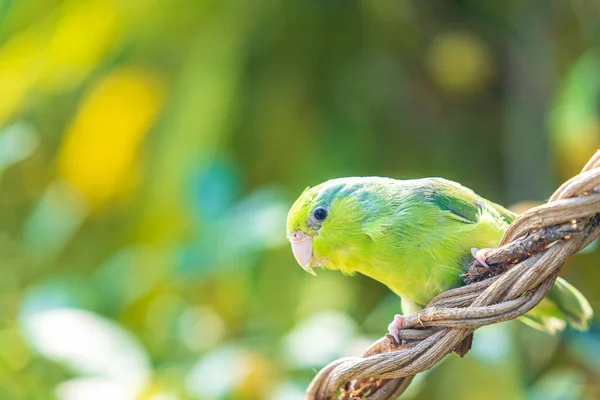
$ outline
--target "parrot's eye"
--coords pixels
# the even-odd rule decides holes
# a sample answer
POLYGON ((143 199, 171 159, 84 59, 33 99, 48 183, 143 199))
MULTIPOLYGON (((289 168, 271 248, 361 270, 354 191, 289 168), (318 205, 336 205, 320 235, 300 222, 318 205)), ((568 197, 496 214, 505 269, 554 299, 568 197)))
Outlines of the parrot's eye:
POLYGON ((313 211, 313 215, 316 220, 321 221, 325 220, 326 219, 328 214, 326 209, 322 207, 318 207, 313 211))

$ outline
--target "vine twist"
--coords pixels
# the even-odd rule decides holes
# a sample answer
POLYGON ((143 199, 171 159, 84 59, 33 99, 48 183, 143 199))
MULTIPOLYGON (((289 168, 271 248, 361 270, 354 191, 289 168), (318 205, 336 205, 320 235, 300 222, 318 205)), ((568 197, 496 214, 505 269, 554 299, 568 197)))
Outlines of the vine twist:
POLYGON ((349 357, 336 360, 325 367, 316 375, 306 392, 306 400, 355 399, 384 400, 395 399, 405 391, 416 374, 432 367, 453 351, 463 355, 468 351, 471 335, 479 327, 516 318, 534 308, 545 296, 555 281, 565 260, 591 243, 600 233, 600 151, 597 151, 580 173, 559 187, 547 203, 526 211, 511 224, 501 240, 499 247, 488 254, 486 262, 491 266, 490 270, 472 264, 465 276, 466 286, 444 292, 433 299, 426 308, 406 317, 399 335, 402 343, 398 344, 391 336, 387 335, 371 345, 362 357, 349 357))

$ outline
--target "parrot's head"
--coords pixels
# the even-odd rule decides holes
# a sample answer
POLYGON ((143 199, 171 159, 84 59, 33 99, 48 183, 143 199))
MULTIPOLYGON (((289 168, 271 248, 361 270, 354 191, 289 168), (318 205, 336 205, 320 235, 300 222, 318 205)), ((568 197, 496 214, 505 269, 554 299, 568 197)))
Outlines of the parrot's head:
POLYGON ((287 220, 287 235, 292 247, 293 254, 302 268, 311 274, 316 275, 312 267, 323 267, 331 269, 338 269, 346 273, 354 273, 349 267, 348 257, 357 253, 353 250, 361 247, 369 239, 362 229, 367 221, 373 217, 372 202, 373 193, 365 188, 364 178, 340 178, 331 180, 314 187, 306 189, 295 202, 289 212, 287 220))

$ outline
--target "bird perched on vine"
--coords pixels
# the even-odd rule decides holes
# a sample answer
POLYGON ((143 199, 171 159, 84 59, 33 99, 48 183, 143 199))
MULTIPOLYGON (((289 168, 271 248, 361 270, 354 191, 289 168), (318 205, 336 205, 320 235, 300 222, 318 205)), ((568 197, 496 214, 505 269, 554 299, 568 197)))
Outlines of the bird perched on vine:
MULTIPOLYGON (((441 178, 404 180, 376 177, 355 177, 334 179, 305 190, 290 209, 287 220, 287 234, 296 260, 304 270, 315 275, 314 268, 319 267, 340 271, 349 275, 361 273, 383 283, 401 298, 403 312, 407 314, 422 308, 434 297, 443 291, 463 285, 461 276, 471 256, 487 267, 485 259, 486 249, 498 245, 503 234, 515 217, 514 213, 480 196, 460 184, 441 178)), ((583 295, 565 280, 558 278, 544 300, 520 319, 535 328, 551 333, 563 330, 567 323, 577 330, 585 330, 594 312, 583 295)), ((397 315, 387 329, 397 339, 403 320, 403 315, 397 315)))

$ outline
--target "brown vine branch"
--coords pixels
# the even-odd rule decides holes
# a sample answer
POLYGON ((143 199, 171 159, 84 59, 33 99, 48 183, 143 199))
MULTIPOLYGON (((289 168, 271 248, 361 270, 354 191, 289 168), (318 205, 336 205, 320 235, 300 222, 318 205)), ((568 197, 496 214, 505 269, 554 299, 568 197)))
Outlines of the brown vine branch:
POLYGON ((306 400, 352 399, 387 400, 395 399, 405 391, 416 374, 432 367, 453 351, 466 353, 464 343, 477 328, 519 317, 535 307, 544 297, 555 281, 566 258, 586 247, 600 234, 600 151, 597 151, 580 173, 559 187, 547 203, 529 210, 517 218, 504 234, 499 247, 489 253, 486 261, 492 267, 488 270, 472 263, 465 277, 465 286, 442 293, 432 300, 425 309, 407 316, 399 335, 402 343, 398 344, 389 334, 371 345, 362 357, 348 357, 337 360, 324 367, 315 377, 307 390, 306 400))

